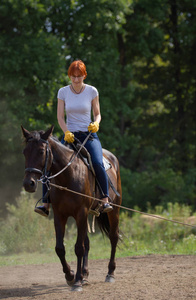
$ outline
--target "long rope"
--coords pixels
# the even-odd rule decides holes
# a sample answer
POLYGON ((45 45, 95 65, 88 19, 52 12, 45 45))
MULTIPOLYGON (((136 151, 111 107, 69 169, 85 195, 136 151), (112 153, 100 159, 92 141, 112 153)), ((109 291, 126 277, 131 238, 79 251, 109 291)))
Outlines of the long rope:
MULTIPOLYGON (((143 212, 120 205, 113 203, 112 202, 112 206, 114 206, 130 211, 146 215, 152 217, 167 221, 180 224, 182 225, 191 227, 196 229, 196 226, 189 224, 174 220, 172 220, 159 216, 143 212)), ((91 196, 90 196, 77 192, 67 188, 67 187, 60 186, 52 183, 49 183, 50 185, 62 190, 65 190, 72 193, 89 198, 100 201, 100 202, 104 202, 105 201, 91 196)))

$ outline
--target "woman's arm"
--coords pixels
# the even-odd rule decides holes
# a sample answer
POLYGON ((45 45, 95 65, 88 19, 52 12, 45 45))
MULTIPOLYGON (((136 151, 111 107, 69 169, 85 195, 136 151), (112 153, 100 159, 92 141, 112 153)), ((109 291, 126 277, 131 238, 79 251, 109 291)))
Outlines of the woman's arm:
POLYGON ((99 103, 99 96, 96 96, 92 101, 92 108, 94 119, 94 123, 95 121, 99 123, 101 122, 100 104, 99 103))
POLYGON ((68 130, 67 127, 67 126, 65 122, 65 106, 64 101, 58 98, 57 113, 57 117, 58 123, 64 133, 68 130))

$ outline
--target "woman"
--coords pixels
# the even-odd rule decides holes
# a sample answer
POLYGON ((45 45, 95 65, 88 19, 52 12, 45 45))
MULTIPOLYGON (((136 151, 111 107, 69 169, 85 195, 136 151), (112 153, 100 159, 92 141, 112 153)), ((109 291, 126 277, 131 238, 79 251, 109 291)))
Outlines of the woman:
MULTIPOLYGON (((103 203, 103 212, 108 212, 114 209, 112 207, 108 201, 108 181, 106 172, 103 163, 102 147, 98 137, 97 133, 101 119, 99 100, 98 92, 96 88, 88 84, 84 84, 84 80, 87 77, 86 66, 81 60, 77 60, 72 62, 68 70, 68 75, 71 81, 71 85, 60 88, 58 92, 58 99, 57 116, 58 122, 64 134, 64 140, 68 143, 73 143, 76 136, 82 143, 84 141, 88 133, 91 132, 91 138, 86 142, 85 146, 90 154, 95 173, 104 195, 102 199, 103 203), (91 109, 93 113, 94 121, 93 123, 91 119, 91 109), (65 111, 66 113, 66 123, 65 120, 65 111)), ((44 205, 36 208, 35 211, 43 215, 48 216, 49 203, 44 203, 44 205)))

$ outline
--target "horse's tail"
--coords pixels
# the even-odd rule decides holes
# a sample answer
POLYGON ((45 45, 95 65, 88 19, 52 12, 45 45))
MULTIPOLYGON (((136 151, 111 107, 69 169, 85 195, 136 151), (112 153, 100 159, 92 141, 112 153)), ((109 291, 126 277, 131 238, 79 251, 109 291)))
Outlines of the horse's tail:
POLYGON ((108 217, 107 213, 102 213, 99 215, 100 216, 96 218, 97 223, 100 229, 103 234, 106 234, 107 237, 109 237, 110 226, 108 217))

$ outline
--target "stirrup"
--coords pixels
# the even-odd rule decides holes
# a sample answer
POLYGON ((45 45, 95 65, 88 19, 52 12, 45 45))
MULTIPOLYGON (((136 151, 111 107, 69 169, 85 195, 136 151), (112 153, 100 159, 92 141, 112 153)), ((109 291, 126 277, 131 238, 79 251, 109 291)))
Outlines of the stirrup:
POLYGON ((93 209, 89 209, 88 213, 94 215, 94 216, 99 217, 100 213, 98 209, 92 210, 93 209))
POLYGON ((49 210, 48 210, 43 206, 38 206, 40 207, 35 207, 34 211, 39 214, 45 217, 48 217, 49 215, 49 210))

